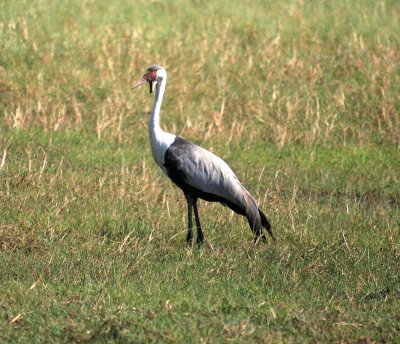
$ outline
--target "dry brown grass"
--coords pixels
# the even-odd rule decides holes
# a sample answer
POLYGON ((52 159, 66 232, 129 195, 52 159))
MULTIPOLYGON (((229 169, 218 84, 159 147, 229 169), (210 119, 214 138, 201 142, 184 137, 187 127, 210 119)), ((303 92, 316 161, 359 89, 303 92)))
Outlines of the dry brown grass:
MULTIPOLYGON (((94 29, 90 13, 92 6, 84 2, 77 7, 81 15, 77 17, 66 9, 65 24, 57 23, 51 24, 62 30, 59 35, 54 32, 45 38, 46 24, 38 27, 36 19, 41 15, 51 15, 51 9, 31 6, 28 12, 1 22, 3 37, 11 41, 20 56, 14 62, 11 50, 7 55, 5 67, 1 68, 0 105, 4 119, 3 127, 16 128, 40 127, 46 130, 85 129, 96 132, 98 138, 108 137, 121 143, 145 127, 146 117, 140 113, 149 111, 149 103, 140 92, 131 93, 130 84, 153 62, 161 63, 168 68, 170 79, 164 111, 168 129, 185 136, 196 137, 208 140, 218 136, 229 141, 240 138, 244 134, 251 140, 264 140, 281 146, 295 142, 328 144, 377 140, 398 145, 400 128, 398 107, 399 79, 397 64, 399 57, 398 42, 393 33, 398 17, 396 6, 383 2, 368 19, 361 17, 359 26, 348 26, 354 12, 346 13, 352 6, 344 2, 334 13, 333 26, 328 29, 318 26, 316 18, 324 8, 320 5, 313 8, 302 2, 296 2, 287 7, 283 5, 274 5, 275 13, 288 13, 285 22, 279 21, 275 30, 268 30, 268 13, 261 21, 260 14, 252 7, 240 7, 221 21, 215 16, 198 15, 196 20, 185 26, 183 21, 164 32, 135 16, 135 21, 112 22, 104 17, 96 18, 104 23, 94 29), (240 11, 244 11, 250 20, 243 21, 240 11), (381 23, 386 23, 387 29, 378 30, 381 23)), ((173 11, 174 5, 147 5, 162 12, 173 11)), ((188 10, 179 15, 188 18, 193 14, 188 10)), ((127 12, 141 8, 127 5, 127 12)), ((112 9, 118 11, 123 4, 117 3, 112 9)), ((166 24, 176 18, 166 16, 166 24)), ((356 5, 354 11, 360 10, 362 5, 356 5)))

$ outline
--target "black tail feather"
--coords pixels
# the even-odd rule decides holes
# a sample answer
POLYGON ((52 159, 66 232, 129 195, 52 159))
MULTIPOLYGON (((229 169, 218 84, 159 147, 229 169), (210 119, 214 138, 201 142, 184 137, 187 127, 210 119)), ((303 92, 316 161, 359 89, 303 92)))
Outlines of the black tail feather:
POLYGON ((267 231, 273 240, 277 240, 276 239, 273 234, 270 223, 269 222, 265 214, 259 209, 259 213, 261 218, 261 223, 262 225, 267 231))

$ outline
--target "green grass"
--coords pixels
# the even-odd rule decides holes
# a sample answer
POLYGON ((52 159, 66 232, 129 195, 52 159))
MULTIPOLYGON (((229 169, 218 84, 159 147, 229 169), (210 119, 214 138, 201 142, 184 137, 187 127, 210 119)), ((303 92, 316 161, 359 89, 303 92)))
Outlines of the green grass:
POLYGON ((171 1, 167 2, 129 1, 37 1, 0 2, 0 341, 13 343, 40 342, 333 342, 364 343, 397 342, 400 335, 400 211, 399 22, 399 6, 396 1, 359 1, 341 0, 333 2, 271 1, 233 2, 171 1), (167 66, 169 82, 163 109, 163 127, 210 149, 225 159, 256 198, 270 219, 278 242, 254 246, 246 221, 217 204, 199 203, 206 243, 202 249, 187 249, 185 244, 186 212, 184 197, 155 166, 148 146, 147 121, 152 99, 145 90, 131 90, 131 86, 153 62, 167 66))

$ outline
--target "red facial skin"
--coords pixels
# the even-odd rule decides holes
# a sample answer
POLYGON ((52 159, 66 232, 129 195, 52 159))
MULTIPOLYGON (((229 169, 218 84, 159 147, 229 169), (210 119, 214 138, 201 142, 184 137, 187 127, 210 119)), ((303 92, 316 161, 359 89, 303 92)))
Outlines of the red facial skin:
POLYGON ((157 75, 157 70, 153 70, 155 71, 150 71, 144 75, 144 78, 148 79, 146 80, 149 81, 154 81, 156 79, 157 75))
POLYGON ((149 83, 150 89, 150 93, 152 93, 153 89, 153 82, 156 80, 157 76, 157 70, 153 70, 155 71, 149 71, 145 74, 143 76, 140 81, 139 81, 133 85, 133 88, 136 88, 142 85, 147 82, 149 83))

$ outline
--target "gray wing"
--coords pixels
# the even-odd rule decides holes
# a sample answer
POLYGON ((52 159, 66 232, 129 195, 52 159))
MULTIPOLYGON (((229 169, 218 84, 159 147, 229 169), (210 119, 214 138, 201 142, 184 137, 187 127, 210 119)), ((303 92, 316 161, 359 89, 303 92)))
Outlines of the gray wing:
POLYGON ((256 200, 252 197, 242 185, 230 167, 219 157, 207 150, 183 139, 177 138, 175 142, 170 146, 166 155, 166 169, 174 169, 173 173, 177 174, 180 178, 184 179, 185 183, 203 192, 216 195, 233 203, 239 205, 244 205, 250 202, 257 206, 256 200))

